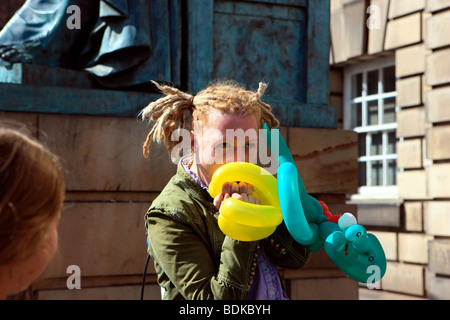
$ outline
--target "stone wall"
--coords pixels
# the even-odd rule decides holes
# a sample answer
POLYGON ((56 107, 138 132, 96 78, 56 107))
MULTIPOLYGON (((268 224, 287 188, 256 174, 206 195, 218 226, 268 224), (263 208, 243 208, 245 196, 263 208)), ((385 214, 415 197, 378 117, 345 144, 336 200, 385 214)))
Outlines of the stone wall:
MULTIPOLYGON (((395 55, 397 98, 397 105, 400 109, 397 115, 397 141, 398 167, 397 181, 401 205, 391 213, 379 205, 369 214, 360 206, 360 216, 367 216, 369 225, 385 247, 388 259, 387 273, 381 284, 382 292, 361 291, 363 295, 370 297, 448 299, 450 290, 450 258, 450 215, 449 211, 450 185, 450 147, 448 143, 450 136, 450 114, 446 105, 450 96, 450 38, 448 34, 450 11, 450 1, 440 0, 383 0, 361 1, 332 0, 331 23, 333 45, 330 64, 338 84, 342 79, 342 73, 346 65, 362 62, 385 55, 395 55), (378 17, 379 28, 367 28, 378 17), (376 6, 376 11, 370 11, 370 6, 376 6), (364 32, 349 32, 355 28, 364 32)), ((331 91, 330 101, 340 102, 341 92, 331 91)))

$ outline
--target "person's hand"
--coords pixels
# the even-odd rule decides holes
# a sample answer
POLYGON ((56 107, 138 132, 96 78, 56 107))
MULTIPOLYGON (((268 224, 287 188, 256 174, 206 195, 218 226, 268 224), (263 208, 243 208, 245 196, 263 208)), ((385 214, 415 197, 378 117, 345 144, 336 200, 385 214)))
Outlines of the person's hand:
POLYGON ((230 197, 232 197, 242 201, 254 204, 260 204, 260 200, 252 196, 253 190, 253 185, 242 182, 238 183, 234 182, 225 182, 222 188, 222 193, 218 194, 214 199, 214 204, 218 210, 223 202, 230 197))

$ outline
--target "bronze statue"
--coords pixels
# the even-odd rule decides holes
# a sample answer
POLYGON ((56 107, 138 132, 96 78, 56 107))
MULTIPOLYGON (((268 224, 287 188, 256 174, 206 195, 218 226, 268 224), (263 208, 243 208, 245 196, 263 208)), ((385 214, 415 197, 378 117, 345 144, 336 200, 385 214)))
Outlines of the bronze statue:
POLYGON ((112 88, 123 88, 148 83, 157 72, 162 73, 151 59, 152 51, 152 16, 159 13, 152 6, 164 6, 164 1, 138 0, 27 0, 0 32, 0 65, 7 65, 13 63, 25 63, 80 70, 91 73, 101 86, 112 88))

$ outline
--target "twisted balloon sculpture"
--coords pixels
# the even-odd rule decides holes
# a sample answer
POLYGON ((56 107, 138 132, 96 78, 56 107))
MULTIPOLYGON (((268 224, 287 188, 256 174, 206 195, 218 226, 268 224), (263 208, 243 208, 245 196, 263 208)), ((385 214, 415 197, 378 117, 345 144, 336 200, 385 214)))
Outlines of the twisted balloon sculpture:
MULTIPOLYGON (((353 215, 346 213, 340 216, 337 223, 332 221, 332 216, 325 205, 319 202, 307 193, 292 156, 282 136, 278 132, 279 158, 278 156, 279 165, 277 175, 277 184, 281 210, 285 224, 294 239, 301 244, 306 246, 312 251, 318 251, 323 247, 330 258, 345 274, 357 281, 367 283, 372 280, 379 281, 384 275, 386 271, 386 256, 380 243, 374 235, 367 232, 363 226, 357 224, 353 215)), ((272 149, 271 135, 267 134, 269 130, 265 124, 265 136, 270 149, 272 149)))
POLYGON ((254 241, 268 237, 275 231, 277 226, 284 220, 280 209, 277 188, 277 181, 268 171, 254 164, 241 162, 227 164, 221 167, 214 173, 209 186, 209 193, 213 198, 222 192, 222 187, 225 182, 234 181, 244 181, 254 186, 253 197, 260 199, 261 205, 252 204, 235 199, 231 197, 227 199, 222 203, 218 220, 219 226, 223 233, 234 239, 242 241, 254 241))
MULTIPOLYGON (((276 228, 283 220, 294 240, 315 252, 323 248, 327 254, 337 267, 354 280, 366 283, 380 281, 386 271, 386 259, 384 251, 379 241, 373 234, 367 233, 366 229, 357 223, 355 217, 348 213, 338 216, 331 214, 325 204, 316 200, 307 193, 292 156, 282 136, 277 132, 279 149, 277 180, 262 168, 250 163, 233 163, 224 165, 215 172, 210 183, 209 192, 214 197, 219 193, 224 182, 233 181, 244 181, 253 185, 255 190, 255 196, 261 199, 261 205, 249 204, 229 197, 221 206, 218 224, 224 233, 235 239, 245 241, 253 241, 265 238, 274 232, 276 228)), ((270 131, 265 124, 265 135, 269 148, 273 151, 270 131)))

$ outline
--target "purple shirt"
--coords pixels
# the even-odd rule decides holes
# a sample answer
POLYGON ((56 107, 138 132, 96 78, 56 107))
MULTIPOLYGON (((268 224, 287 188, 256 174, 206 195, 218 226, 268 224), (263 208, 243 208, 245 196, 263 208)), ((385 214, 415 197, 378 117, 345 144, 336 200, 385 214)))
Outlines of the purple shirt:
POLYGON ((256 259, 257 264, 254 271, 253 282, 250 289, 248 300, 289 300, 282 287, 280 278, 276 267, 263 253, 260 248, 257 252, 258 255, 256 259))
MULTIPOLYGON (((248 300, 288 300, 288 298, 283 290, 277 268, 264 254, 259 248, 258 250, 256 260, 257 264, 254 270, 253 282, 252 282, 249 293, 248 300)), ((208 187, 192 172, 188 166, 188 158, 182 160, 182 166, 186 171, 204 190, 208 191, 208 187)))

